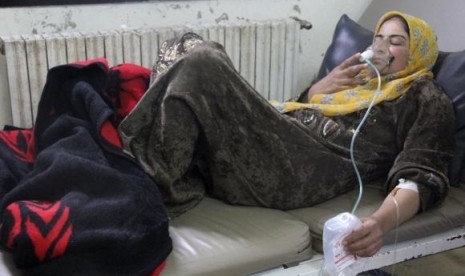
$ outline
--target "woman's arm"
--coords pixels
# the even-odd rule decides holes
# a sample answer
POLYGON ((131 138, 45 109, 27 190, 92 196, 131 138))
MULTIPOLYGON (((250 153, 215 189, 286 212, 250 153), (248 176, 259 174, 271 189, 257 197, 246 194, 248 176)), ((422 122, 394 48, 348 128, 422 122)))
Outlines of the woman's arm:
POLYGON ((307 102, 314 94, 328 94, 333 93, 354 87, 358 85, 366 83, 366 79, 356 77, 363 69, 367 68, 367 64, 360 64, 359 60, 360 58, 360 53, 356 53, 347 59, 339 65, 333 69, 330 73, 320 80, 311 86, 307 93, 307 102))
POLYGON ((362 219, 362 226, 354 231, 344 239, 343 243, 345 246, 347 252, 362 257, 367 257, 372 256, 379 251, 383 243, 383 236, 388 232, 412 217, 418 212, 420 205, 420 200, 418 192, 407 189, 396 189, 387 196, 380 207, 370 216, 362 219))
POLYGON ((390 192, 378 210, 368 217, 362 219, 363 226, 345 238, 347 251, 360 256, 372 256, 381 248, 383 235, 397 226, 397 217, 400 224, 412 217, 418 212, 423 212, 441 203, 447 195, 448 188, 447 169, 453 153, 455 125, 453 106, 449 97, 441 91, 435 82, 424 79, 416 82, 401 100, 401 104, 397 105, 398 127, 399 144, 402 148, 395 161, 386 181, 386 190, 390 192), (402 178, 417 183, 418 192, 407 189, 395 190, 402 178), (398 216, 394 198, 399 206, 399 216, 398 216))

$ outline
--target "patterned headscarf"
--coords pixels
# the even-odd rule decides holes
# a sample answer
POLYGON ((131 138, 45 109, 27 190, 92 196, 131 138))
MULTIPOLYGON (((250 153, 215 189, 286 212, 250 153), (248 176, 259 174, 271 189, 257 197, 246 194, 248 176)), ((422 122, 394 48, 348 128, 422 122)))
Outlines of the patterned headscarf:
MULTIPOLYGON (((376 99, 375 104, 385 101, 393 100, 399 97, 408 90, 414 81, 420 78, 433 78, 431 70, 438 56, 438 49, 436 35, 433 29, 424 21, 418 18, 396 11, 391 11, 382 16, 378 22, 374 33, 377 34, 383 22, 395 16, 399 16, 407 22, 409 29, 409 35, 410 43, 408 65, 403 70, 387 75, 381 77, 381 93, 376 99)), ((365 84, 349 89, 330 94, 315 94, 311 99, 309 103, 287 102, 283 103, 271 103, 279 110, 283 112, 287 112, 303 108, 309 108, 319 110, 327 116, 335 116, 347 114, 367 108, 372 100, 373 95, 376 91, 378 83, 378 78, 373 78, 365 84)))

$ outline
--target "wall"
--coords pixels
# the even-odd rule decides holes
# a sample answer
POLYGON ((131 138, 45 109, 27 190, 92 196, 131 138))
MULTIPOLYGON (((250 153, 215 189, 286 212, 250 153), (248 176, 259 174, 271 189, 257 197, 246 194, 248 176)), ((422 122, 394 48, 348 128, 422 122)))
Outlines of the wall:
POLYGON ((461 28, 465 25, 465 18, 462 13, 465 9, 465 1, 459 0, 449 0, 445 1, 429 0, 398 0, 384 1, 378 0, 371 3, 360 18, 359 23, 369 29, 373 29, 379 17, 386 12, 392 10, 398 10, 422 18, 432 26, 436 31, 438 39, 438 43, 440 50, 447 51, 458 51, 465 50, 465 37, 461 28))
MULTIPOLYGON (((35 7, 19 8, 0 8, 0 17, 2 21, 0 28, 0 36, 17 34, 50 33, 69 31, 91 32, 92 31, 123 28, 150 27, 205 23, 211 24, 221 21, 229 21, 262 20, 294 16, 310 21, 313 25, 312 30, 302 32, 302 42, 300 46, 301 55, 299 67, 300 71, 298 79, 299 91, 305 88, 316 74, 326 49, 331 39, 334 27, 340 16, 344 13, 357 20, 372 0, 277 0, 269 1, 255 0, 220 0, 204 1, 152 1, 136 3, 35 7)), ((11 112, 8 105, 9 97, 7 87, 4 56, 0 55, 0 128, 11 121, 11 112)))

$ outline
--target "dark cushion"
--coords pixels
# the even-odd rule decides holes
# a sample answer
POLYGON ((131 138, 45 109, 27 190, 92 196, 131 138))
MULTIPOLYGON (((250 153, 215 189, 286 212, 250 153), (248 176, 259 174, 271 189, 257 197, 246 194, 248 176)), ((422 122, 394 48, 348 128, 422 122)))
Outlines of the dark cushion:
POLYGON ((465 50, 457 52, 441 52, 433 69, 433 72, 438 83, 443 87, 446 92, 452 99, 457 112, 456 121, 458 129, 463 129, 465 126, 465 74, 464 76, 465 68, 465 50))
MULTIPOLYGON (((433 69, 436 81, 441 85, 453 102, 456 115, 456 121, 457 131, 455 137, 455 147, 454 156, 449 169, 449 177, 451 185, 458 186, 465 182, 465 93, 465 50, 457 52, 440 52, 438 59, 433 69)), ((371 43, 373 38, 373 31, 366 29, 354 21, 344 14, 338 22, 334 32, 332 42, 327 50, 318 74, 315 80, 316 82, 325 76, 336 66, 349 57, 357 52, 361 52, 367 48, 371 43)))
POLYGON ((373 32, 361 26, 344 14, 337 23, 333 36, 332 42, 327 50, 318 74, 316 80, 319 80, 325 76, 335 67, 349 57, 358 52, 365 50, 371 43, 373 39, 373 32))
POLYGON ((457 186, 465 182, 465 170, 464 166, 465 162, 465 74, 465 50, 461 51, 455 52, 441 52, 433 69, 433 72, 438 83, 442 86, 453 102, 456 115, 456 121, 457 131, 455 137, 455 149, 453 162, 451 163, 449 175, 452 185, 457 186))

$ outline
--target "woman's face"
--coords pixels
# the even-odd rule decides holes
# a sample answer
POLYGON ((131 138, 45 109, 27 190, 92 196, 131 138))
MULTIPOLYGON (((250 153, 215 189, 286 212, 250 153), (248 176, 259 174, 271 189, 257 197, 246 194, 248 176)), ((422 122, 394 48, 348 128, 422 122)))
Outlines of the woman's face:
POLYGON ((375 37, 375 43, 386 43, 389 50, 390 55, 389 64, 388 66, 382 66, 375 63, 381 61, 372 60, 378 68, 385 68, 380 72, 383 74, 391 74, 402 70, 407 67, 409 56, 409 35, 404 28, 404 24, 403 20, 397 17, 393 17, 385 21, 380 27, 378 32, 375 37))

